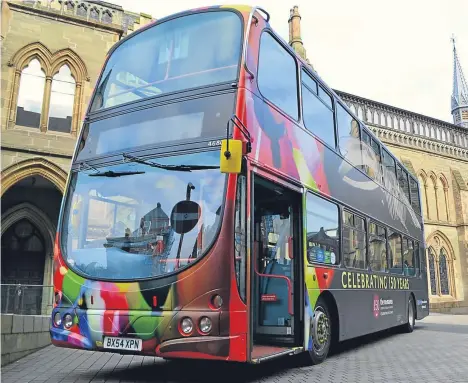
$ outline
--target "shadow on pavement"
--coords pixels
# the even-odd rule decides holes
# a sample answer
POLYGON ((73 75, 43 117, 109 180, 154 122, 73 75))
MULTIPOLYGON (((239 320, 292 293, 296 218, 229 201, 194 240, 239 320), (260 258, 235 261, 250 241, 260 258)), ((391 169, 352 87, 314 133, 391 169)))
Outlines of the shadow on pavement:
MULTIPOLYGON (((303 354, 292 357, 285 357, 256 365, 198 360, 179 360, 165 361, 161 359, 157 359, 155 364, 137 366, 100 373, 98 378, 111 381, 154 382, 224 382, 249 382, 270 377, 279 374, 288 374, 288 370, 306 369, 304 370, 314 369, 308 363, 307 355, 303 354)), ((355 352, 360 348, 385 340, 391 336, 398 333, 397 329, 392 329, 340 343, 329 355, 330 359, 348 352, 355 352)))
POLYGON ((422 323, 418 325, 418 328, 427 331, 432 331, 449 333, 458 334, 468 334, 468 326, 464 324, 456 324, 436 323, 422 323))

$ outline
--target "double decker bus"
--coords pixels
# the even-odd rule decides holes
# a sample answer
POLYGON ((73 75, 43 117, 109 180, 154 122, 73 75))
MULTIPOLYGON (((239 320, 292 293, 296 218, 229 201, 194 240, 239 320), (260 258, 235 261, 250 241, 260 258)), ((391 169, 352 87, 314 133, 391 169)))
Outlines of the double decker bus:
POLYGON ((256 363, 276 357, 302 353, 314 364, 324 361, 333 343, 398 326, 411 333, 417 320, 429 315, 428 292, 424 253, 425 244, 418 181, 310 67, 269 26, 269 14, 259 7, 219 6, 192 10, 164 18, 122 39, 109 52, 96 85, 76 147, 62 205, 54 255, 54 301, 50 332, 54 346, 172 358, 210 359, 256 363))

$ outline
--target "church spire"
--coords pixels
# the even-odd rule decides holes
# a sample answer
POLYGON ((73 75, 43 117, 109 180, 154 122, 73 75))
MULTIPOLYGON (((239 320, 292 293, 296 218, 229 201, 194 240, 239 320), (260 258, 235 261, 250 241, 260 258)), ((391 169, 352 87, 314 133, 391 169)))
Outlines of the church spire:
POLYGON ((468 86, 462 70, 462 69, 457 53, 455 42, 455 38, 452 37, 454 61, 453 84, 453 89, 451 101, 452 117, 453 115, 454 124, 467 128, 468 128, 468 86))

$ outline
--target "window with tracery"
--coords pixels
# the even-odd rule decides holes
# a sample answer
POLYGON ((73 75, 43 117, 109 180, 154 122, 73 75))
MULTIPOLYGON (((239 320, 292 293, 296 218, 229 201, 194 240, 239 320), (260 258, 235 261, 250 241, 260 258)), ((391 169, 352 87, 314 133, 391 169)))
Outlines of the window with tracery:
POLYGON ((42 284, 43 271, 44 265, 44 253, 45 248, 43 238, 36 227, 27 220, 23 219, 8 228, 2 236, 1 246, 2 250, 2 283, 11 284, 21 283, 26 284, 42 284))
POLYGON ((439 260, 439 265, 440 287, 440 291, 442 295, 450 295, 449 280, 447 270, 447 259, 446 252, 444 248, 443 247, 440 251, 439 260))
POLYGON ((437 235, 429 241, 429 246, 427 253, 428 274, 430 285, 430 291, 432 296, 448 296, 455 297, 454 285, 453 278, 454 274, 453 265, 453 257, 450 256, 448 250, 448 242, 437 235))
POLYGON ((83 111, 83 82, 90 80, 87 74, 86 66, 79 56, 71 50, 67 49, 62 50, 56 55, 50 52, 43 44, 36 42, 21 48, 12 58, 8 65, 14 68, 11 74, 12 83, 9 102, 10 106, 7 111, 7 128, 22 127, 35 128, 43 132, 51 131, 56 132, 76 134, 79 127, 79 120, 83 111))

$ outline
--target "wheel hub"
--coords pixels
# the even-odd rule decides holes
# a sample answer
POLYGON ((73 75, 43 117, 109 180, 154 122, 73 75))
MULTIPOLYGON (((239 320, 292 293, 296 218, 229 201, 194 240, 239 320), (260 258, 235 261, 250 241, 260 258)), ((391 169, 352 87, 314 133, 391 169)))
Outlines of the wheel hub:
POLYGON ((413 306, 411 300, 409 303, 409 312, 408 317, 410 326, 413 326, 414 318, 413 306))
POLYGON ((318 352, 322 351, 325 347, 328 341, 330 332, 330 327, 329 320, 325 313, 320 310, 315 310, 315 317, 313 323, 313 335, 314 347, 318 352))

